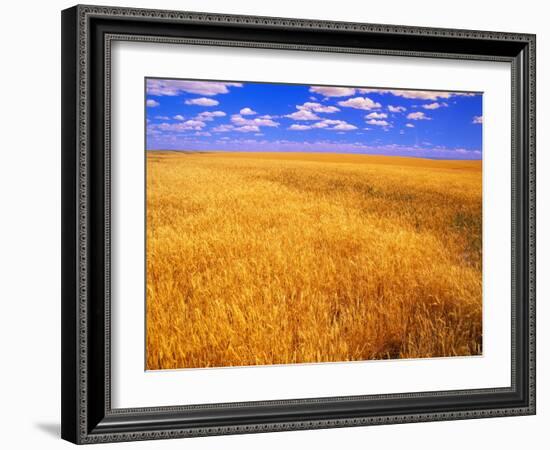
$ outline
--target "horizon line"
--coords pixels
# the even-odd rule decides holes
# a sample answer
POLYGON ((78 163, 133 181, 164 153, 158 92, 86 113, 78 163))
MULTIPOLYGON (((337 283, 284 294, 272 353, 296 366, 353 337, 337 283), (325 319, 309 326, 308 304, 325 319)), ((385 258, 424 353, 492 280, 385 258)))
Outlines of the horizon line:
POLYGON ((315 154, 326 154, 372 156, 380 156, 400 158, 422 159, 431 160, 462 161, 478 161, 482 162, 483 158, 450 158, 438 156, 431 157, 427 156, 401 155, 394 155, 382 153, 358 152, 348 152, 344 151, 340 152, 328 151, 312 151, 276 150, 271 151, 253 150, 214 150, 198 149, 194 150, 178 149, 145 149, 146 152, 154 152, 158 151, 173 152, 198 153, 292 153, 315 154))

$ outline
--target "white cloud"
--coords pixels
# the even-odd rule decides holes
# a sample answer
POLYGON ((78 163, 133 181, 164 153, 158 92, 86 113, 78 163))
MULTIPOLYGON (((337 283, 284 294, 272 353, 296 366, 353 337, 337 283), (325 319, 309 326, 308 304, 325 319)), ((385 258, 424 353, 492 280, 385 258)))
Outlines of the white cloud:
POLYGON ((474 116, 472 122, 474 124, 482 124, 483 122, 483 117, 481 116, 474 116))
POLYGON ((259 126, 268 127, 276 127, 280 124, 270 119, 260 118, 260 117, 252 119, 247 119, 243 117, 239 114, 235 114, 231 116, 231 122, 238 126, 254 126, 261 127, 259 126))
POLYGON ((309 130, 313 127, 308 125, 293 124, 287 129, 291 130, 300 131, 309 130))
POLYGON ((388 110, 391 112, 396 113, 400 113, 406 111, 406 108, 402 106, 398 106, 388 105, 388 110))
POLYGON ((384 120, 371 119, 366 122, 371 125, 382 126, 386 127, 390 125, 389 122, 388 122, 384 120))
POLYGON ((256 111, 255 111, 248 107, 247 107, 240 109, 240 114, 243 115, 253 115, 257 114, 256 111))
POLYGON ((385 113, 372 112, 365 116, 365 118, 370 119, 384 119, 388 117, 389 116, 385 113))
POLYGON ((258 126, 254 125, 245 125, 243 126, 234 128, 235 131, 244 132, 259 132, 260 130, 260 128, 258 126))
POLYGON ((203 111, 197 115, 197 119, 199 120, 206 121, 210 121, 214 120, 214 118, 218 117, 222 117, 226 116, 226 113, 222 111, 203 111))
POLYGON ((205 125, 206 124, 202 121, 198 120, 188 120, 184 122, 183 121, 183 125, 187 127, 189 127, 189 129, 202 129, 205 125))
POLYGON ((313 102, 306 102, 301 105, 296 105, 297 111, 284 116, 291 119, 300 121, 321 120, 321 118, 314 113, 333 113, 341 110, 334 106, 323 105, 319 103, 313 102))
POLYGON ((209 106, 215 106, 219 104, 220 103, 216 100, 204 97, 199 97, 201 98, 196 98, 184 101, 186 102, 184 103, 188 105, 209 106))
POLYGON ((294 120, 319 120, 321 119, 317 115, 310 111, 305 109, 303 109, 292 113, 285 116, 294 120))
POLYGON ((198 120, 188 120, 184 122, 174 123, 163 123, 156 125, 151 125, 150 129, 154 130, 169 131, 174 131, 176 132, 190 130, 195 130, 199 131, 207 125, 202 121, 198 120))
POLYGON ((158 115, 154 117, 155 119, 162 120, 170 120, 170 117, 168 116, 158 115))
POLYGON ((342 120, 328 119, 326 119, 319 123, 326 125, 335 125, 343 124, 348 123, 342 120))
POLYGON ((212 131, 217 133, 222 132, 236 131, 243 132, 255 132, 257 133, 261 131, 259 126, 254 125, 250 125, 236 126, 229 124, 224 124, 219 126, 212 128, 212 131))
POLYGON ((182 121, 185 120, 184 116, 183 116, 179 114, 177 116, 176 114, 173 118, 176 120, 182 121))
POLYGON ((157 107, 161 104, 153 99, 147 99, 146 104, 147 107, 157 107))
POLYGON ((176 96, 184 92, 200 95, 212 96, 220 94, 225 94, 229 92, 228 87, 242 87, 242 83, 233 83, 205 81, 173 80, 159 79, 147 79, 147 91, 148 95, 161 96, 176 96))
POLYGON ((227 132, 231 131, 235 128, 234 125, 228 124, 223 124, 213 128, 212 127, 212 131, 215 132, 227 132))
POLYGON ((344 124, 339 124, 333 127, 332 129, 334 130, 345 131, 357 129, 357 127, 351 124, 347 123, 342 123, 344 124))
POLYGON ((313 86, 308 90, 313 93, 317 93, 327 97, 336 97, 351 96, 355 94, 355 88, 344 87, 324 86, 313 86))
POLYGON ((392 95, 409 99, 437 100, 441 98, 446 99, 456 96, 474 96, 478 94, 472 93, 455 92, 437 91, 404 90, 392 89, 359 89, 359 93, 362 93, 392 94, 392 95))
POLYGON ((374 101, 367 97, 355 97, 344 101, 340 101, 337 103, 341 106, 364 110, 369 110, 381 108, 381 104, 374 101))
POLYGON ((448 106, 447 103, 441 102, 442 103, 435 102, 427 104, 423 105, 422 104, 422 108, 430 110, 438 109, 439 108, 448 106))
POLYGON ((302 131, 312 129, 322 129, 342 131, 347 131, 356 129, 358 128, 354 125, 342 120, 325 119, 324 120, 307 125, 297 124, 293 124, 288 128, 289 130, 302 131))
POLYGON ((414 120, 431 120, 430 117, 426 116, 423 112, 417 111, 419 112, 410 113, 407 115, 407 119, 414 120))
POLYGON ((413 128, 415 127, 414 124, 410 123, 407 123, 405 126, 408 128, 413 128))
POLYGON ((332 113, 340 111, 340 109, 334 106, 326 106, 319 103, 311 102, 307 102, 301 105, 297 105, 296 108, 299 110, 306 110, 318 113, 332 113))

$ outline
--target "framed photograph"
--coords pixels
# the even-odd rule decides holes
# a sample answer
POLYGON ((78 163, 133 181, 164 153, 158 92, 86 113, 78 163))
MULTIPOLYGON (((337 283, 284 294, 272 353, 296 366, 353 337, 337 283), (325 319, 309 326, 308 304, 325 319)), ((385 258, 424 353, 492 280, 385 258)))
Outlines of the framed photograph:
POLYGON ((62 437, 77 444, 535 414, 535 35, 90 6, 76 6, 62 12, 62 437))

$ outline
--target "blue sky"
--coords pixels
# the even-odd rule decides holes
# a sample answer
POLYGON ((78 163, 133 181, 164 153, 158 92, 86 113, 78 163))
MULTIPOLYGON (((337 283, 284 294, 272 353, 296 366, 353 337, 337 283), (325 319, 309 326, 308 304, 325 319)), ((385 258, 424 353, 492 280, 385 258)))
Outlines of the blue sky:
POLYGON ((146 83, 146 146, 148 150, 229 151, 289 151, 357 153, 449 159, 482 159, 482 94, 465 92, 303 85, 245 82, 232 82, 147 78, 146 83))

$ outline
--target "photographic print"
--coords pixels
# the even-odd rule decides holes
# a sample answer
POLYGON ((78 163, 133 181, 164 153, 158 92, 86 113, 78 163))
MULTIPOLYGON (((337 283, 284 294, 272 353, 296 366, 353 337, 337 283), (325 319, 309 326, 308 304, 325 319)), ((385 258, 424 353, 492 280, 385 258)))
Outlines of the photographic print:
POLYGON ((482 355, 482 93, 387 87, 310 85, 262 82, 145 78, 146 249, 146 370, 150 370, 469 356, 482 355))

